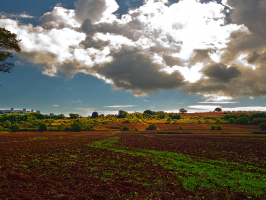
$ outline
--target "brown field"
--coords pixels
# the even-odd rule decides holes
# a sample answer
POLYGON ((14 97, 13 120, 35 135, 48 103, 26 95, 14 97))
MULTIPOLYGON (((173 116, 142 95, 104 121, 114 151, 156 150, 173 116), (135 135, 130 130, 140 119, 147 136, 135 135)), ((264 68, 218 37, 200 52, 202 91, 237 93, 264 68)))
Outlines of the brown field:
MULTIPOLYGON (((235 168, 231 170, 242 171, 246 173, 259 173, 266 175, 264 170, 266 163, 266 135, 242 134, 258 130, 257 126, 246 126, 226 124, 222 124, 224 131, 228 130, 232 134, 221 134, 219 130, 211 131, 210 124, 182 124, 182 131, 192 131, 199 134, 152 134, 159 132, 178 133, 180 124, 157 124, 160 130, 140 132, 134 131, 123 132, 118 129, 105 129, 114 131, 66 132, 24 132, 0 134, 0 199, 262 199, 266 196, 239 192, 227 187, 217 185, 217 188, 202 188, 198 186, 192 190, 186 187, 179 177, 180 175, 186 177, 186 173, 176 174, 179 169, 172 169, 156 164, 156 159, 110 150, 106 147, 89 146, 85 144, 93 144, 93 142, 115 137, 119 139, 115 146, 124 146, 130 149, 154 150, 162 152, 168 151, 189 156, 198 162, 216 160, 230 163, 235 168), (150 133, 148 134, 135 134, 137 133, 150 133), (246 168, 242 166, 253 166, 246 168)), ((132 128, 144 129, 148 124, 123 124, 132 128)), ((112 124, 113 127, 120 127, 122 124, 112 124)))

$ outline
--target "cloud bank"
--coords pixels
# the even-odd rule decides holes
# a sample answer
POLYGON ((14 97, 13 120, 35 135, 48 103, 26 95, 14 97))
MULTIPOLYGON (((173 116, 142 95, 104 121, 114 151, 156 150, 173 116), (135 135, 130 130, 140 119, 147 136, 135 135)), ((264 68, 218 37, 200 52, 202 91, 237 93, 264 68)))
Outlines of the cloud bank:
POLYGON ((74 3, 76 10, 67 9, 58 5, 50 12, 46 13, 41 17, 39 27, 28 24, 23 25, 12 19, 0 19, 0 25, 17 34, 22 41, 21 46, 23 50, 18 56, 23 60, 33 63, 42 69, 42 73, 49 76, 56 76, 60 73, 64 73, 67 78, 72 78, 78 73, 83 73, 97 77, 112 85, 114 89, 119 89, 132 92, 135 96, 141 96, 159 92, 163 90, 178 89, 185 93, 194 93, 204 95, 219 95, 235 98, 259 96, 266 96, 266 83, 263 75, 266 69, 265 63, 266 57, 266 42, 265 38, 266 32, 266 2, 258 0, 223 0, 221 5, 215 2, 202 3, 198 0, 181 0, 168 6, 168 0, 146 0, 141 7, 132 9, 120 18, 113 14, 120 7, 115 0, 79 0, 74 3))

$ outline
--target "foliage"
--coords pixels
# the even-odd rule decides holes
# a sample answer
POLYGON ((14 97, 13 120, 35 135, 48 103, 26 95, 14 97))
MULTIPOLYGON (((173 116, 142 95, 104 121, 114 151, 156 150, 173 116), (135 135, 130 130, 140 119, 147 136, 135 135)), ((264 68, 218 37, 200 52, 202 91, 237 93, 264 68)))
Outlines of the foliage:
POLYGON ((261 123, 260 125, 259 123, 259 128, 263 131, 265 131, 266 129, 266 123, 261 123))
POLYGON ((169 114, 169 117, 171 117, 171 119, 181 119, 181 115, 179 114, 169 114))
POLYGON ((45 123, 41 123, 39 127, 39 131, 47 131, 47 129, 48 129, 46 124, 45 123))
POLYGON ((217 125, 216 127, 218 130, 222 130, 222 126, 221 125, 217 125))
POLYGON ((147 130, 157 130, 157 128, 156 124, 149 124, 149 128, 148 126, 147 130))
POLYGON ((99 117, 98 112, 93 112, 91 118, 98 118, 99 117))
POLYGON ((234 118, 230 118, 228 122, 231 124, 235 124, 236 123, 236 119, 234 118))
POLYGON ((211 129, 213 130, 217 127, 215 125, 211 125, 211 129))
POLYGON ((119 114, 118 112, 117 118, 126 118, 128 116, 128 112, 121 110, 119 110, 119 114))
POLYGON ((250 122, 249 118, 244 116, 240 117, 239 116, 236 120, 236 124, 241 124, 248 125, 250 122))
POLYGON ((20 52, 21 50, 19 43, 22 40, 18 40, 16 34, 12 33, 4 28, 2 28, 0 27, 0 67, 0 73, 2 70, 3 74, 5 72, 10 73, 10 71, 15 65, 14 63, 10 63, 6 61, 8 59, 13 57, 12 52, 11 54, 10 50, 13 51, 20 52))
POLYGON ((9 129, 10 129, 10 132, 18 132, 20 130, 20 126, 17 124, 12 124, 9 129))
POLYGON ((222 110, 222 108, 218 107, 217 108, 216 107, 214 111, 217 112, 221 112, 222 110))
POLYGON ((172 120, 171 117, 168 117, 167 119, 167 123, 170 124, 171 124, 172 120))
POLYGON ((178 111, 181 113, 186 113, 188 111, 186 109, 182 108, 178 111))
POLYGON ((255 125, 260 125, 258 124, 265 123, 266 122, 266 118, 254 118, 251 123, 255 125))
POLYGON ((179 130, 182 130, 182 126, 179 126, 179 130))
POLYGON ((82 131, 83 129, 84 131, 84 124, 81 122, 76 122, 78 121, 74 122, 70 125, 71 127, 71 131, 78 132, 82 131))
POLYGON ((257 113, 253 113, 251 117, 250 117, 252 121, 254 118, 266 118, 266 113, 264 112, 259 112, 257 113))
POLYGON ((152 115, 153 113, 154 112, 150 110, 146 110, 142 113, 144 113, 152 115))
POLYGON ((62 124, 60 124, 57 126, 57 130, 62 131, 64 130, 65 126, 62 124))
POLYGON ((72 119, 76 119, 80 117, 80 115, 79 114, 71 113, 69 115, 71 120, 72 119))
POLYGON ((127 126, 122 126, 121 129, 123 131, 128 131, 129 129, 129 127, 127 126))
POLYGON ((226 114, 224 117, 225 120, 229 120, 231 118, 236 119, 237 117, 237 115, 231 114, 226 114))

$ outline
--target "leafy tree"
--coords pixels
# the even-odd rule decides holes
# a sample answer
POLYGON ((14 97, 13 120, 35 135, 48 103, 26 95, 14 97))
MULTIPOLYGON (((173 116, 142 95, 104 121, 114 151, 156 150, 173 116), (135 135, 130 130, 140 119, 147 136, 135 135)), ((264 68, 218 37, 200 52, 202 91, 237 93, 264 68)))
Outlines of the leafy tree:
POLYGON ((21 50, 21 49, 19 45, 20 40, 17 39, 17 35, 13 33, 12 33, 4 28, 1 28, 0 26, 0 73, 2 70, 3 74, 5 72, 10 73, 10 71, 15 65, 14 63, 10 63, 6 61, 8 58, 12 58, 13 56, 11 52, 9 51, 13 51, 20 52, 21 50))
POLYGON ((46 124, 45 123, 41 123, 39 127, 39 131, 47 131, 47 129, 48 129, 46 124))
POLYGON ((243 117, 238 117, 236 120, 236 124, 243 124, 248 125, 250 122, 248 117, 242 116, 243 117))
POLYGON ((70 125, 71 126, 71 130, 75 132, 79 132, 83 130, 84 130, 84 124, 81 122, 75 122, 70 125))
POLYGON ((11 132, 17 132, 21 129, 20 128, 19 124, 12 124, 9 129, 10 129, 11 132))
POLYGON ((181 119, 181 115, 179 114, 171 114, 168 116, 172 118, 170 119, 181 119))
POLYGON ((146 110, 142 113, 144 113, 152 115, 153 113, 154 112, 150 110, 146 110))
POLYGON ((266 123, 261 123, 260 125, 259 123, 259 128, 263 131, 265 131, 266 129, 266 123))
POLYGON ((121 130, 124 131, 128 131, 129 129, 129 127, 128 126, 125 126, 121 127, 121 130))
POLYGON ((126 118, 128 116, 128 112, 121 110, 120 109, 117 117, 118 118, 126 118))
POLYGON ((220 125, 218 125, 216 126, 218 130, 222 130, 222 126, 220 125))
POLYGON ((217 107, 217 109, 216 107, 214 111, 217 112, 221 112, 223 110, 219 107, 217 107))
POLYGON ((65 127, 64 124, 61 124, 57 126, 57 128, 59 131, 63 131, 65 127))
POLYGON ((167 119, 167 123, 170 124, 171 124, 172 120, 171 117, 168 117, 167 119))
POLYGON ((211 129, 213 130, 217 127, 215 125, 211 125, 211 129))
POLYGON ((70 118, 71 119, 75 119, 80 117, 80 115, 78 114, 71 113, 69 114, 70 118))
POLYGON ((183 108, 182 108, 178 111, 181 113, 186 113, 188 111, 186 110, 183 108))
POLYGON ((266 122, 266 118, 254 118, 251 123, 255 125, 260 125, 258 124, 265 123, 266 122))
POLYGON ((165 118, 165 114, 164 111, 160 111, 158 112, 158 116, 160 119, 164 119, 165 118))
POLYGON ((235 124, 236 123, 236 119, 234 118, 230 118, 228 122, 231 124, 235 124))
POLYGON ((98 116, 98 112, 93 112, 91 118, 98 118, 99 114, 98 116))
POLYGON ((148 126, 147 130, 157 130, 157 128, 156 124, 149 124, 149 128, 148 126))
POLYGON ((231 114, 226 114, 224 117, 225 120, 230 120, 228 119, 232 118, 236 119, 237 117, 237 115, 231 114))

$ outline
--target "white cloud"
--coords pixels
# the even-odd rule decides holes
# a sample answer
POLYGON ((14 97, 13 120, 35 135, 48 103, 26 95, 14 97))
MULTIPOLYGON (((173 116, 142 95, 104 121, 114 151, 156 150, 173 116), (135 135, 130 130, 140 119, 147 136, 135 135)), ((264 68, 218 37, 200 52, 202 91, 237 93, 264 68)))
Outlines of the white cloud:
POLYGON ((103 106, 106 108, 123 108, 134 107, 138 105, 114 105, 112 106, 103 106))
POLYGON ((59 105, 52 105, 55 107, 59 107, 59 105))
POLYGON ((83 101, 79 100, 74 100, 70 102, 78 103, 81 103, 83 101))
POLYGON ((4 19, 5 18, 13 18, 18 19, 23 18, 27 18, 32 19, 30 18, 35 18, 34 16, 28 15, 28 14, 24 12, 19 14, 14 14, 2 12, 0 12, 0 18, 4 19))

